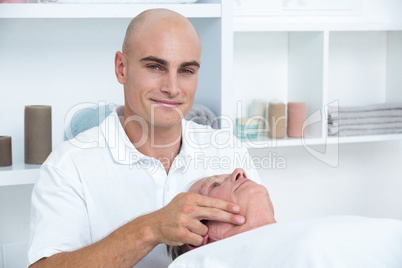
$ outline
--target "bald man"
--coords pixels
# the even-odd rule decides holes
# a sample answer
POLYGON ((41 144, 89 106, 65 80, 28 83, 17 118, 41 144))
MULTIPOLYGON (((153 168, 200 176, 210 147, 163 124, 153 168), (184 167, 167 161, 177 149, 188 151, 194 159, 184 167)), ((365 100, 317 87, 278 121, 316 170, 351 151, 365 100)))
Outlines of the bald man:
MULTIPOLYGON (((190 184, 200 178, 222 173, 228 173, 235 168, 235 157, 247 157, 243 148, 216 148, 212 142, 220 144, 229 137, 213 135, 212 129, 182 119, 192 107, 197 86, 201 54, 201 42, 193 25, 183 15, 164 9, 147 10, 134 18, 128 27, 122 51, 115 54, 115 71, 118 82, 124 86, 124 114, 119 114, 115 110, 99 127, 88 130, 75 138, 83 145, 79 148, 68 141, 57 147, 41 168, 40 176, 33 190, 32 199, 31 228, 28 257, 31 267, 166 267, 170 261, 163 244, 175 246, 184 244, 201 245, 208 229, 201 221, 211 220, 241 225, 246 221, 245 217, 239 214, 241 207, 237 204, 193 193, 183 193, 190 184), (214 165, 206 161, 215 160, 214 165), (225 162, 216 164, 216 160, 225 162)), ((257 179, 258 174, 251 167, 246 173, 257 179)))

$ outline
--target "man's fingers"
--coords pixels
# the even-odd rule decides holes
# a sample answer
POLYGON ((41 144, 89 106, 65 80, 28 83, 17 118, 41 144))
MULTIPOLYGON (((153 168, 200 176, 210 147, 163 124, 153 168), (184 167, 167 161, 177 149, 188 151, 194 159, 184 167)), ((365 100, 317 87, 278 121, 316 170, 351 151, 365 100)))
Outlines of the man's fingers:
POLYGON ((214 208, 202 208, 198 211, 200 212, 199 218, 202 220, 207 220, 223 222, 229 223, 237 225, 241 225, 245 223, 245 217, 240 215, 230 213, 223 210, 218 209, 214 208))
POLYGON ((190 233, 188 236, 188 240, 184 243, 189 244, 195 246, 201 246, 203 242, 203 236, 198 235, 194 233, 190 233))
POLYGON ((196 194, 190 194, 189 198, 193 200, 198 207, 198 208, 192 211, 192 216, 199 220, 208 220, 224 222, 233 224, 240 225, 244 224, 245 220, 243 216, 236 214, 240 211, 240 207, 236 204, 228 202, 218 199, 208 197, 196 194))
POLYGON ((232 213, 239 213, 240 211, 240 206, 236 204, 219 199, 209 197, 200 195, 197 195, 196 202, 199 206, 215 208, 226 211, 232 213))
POLYGON ((202 223, 198 220, 195 220, 187 227, 190 232, 197 234, 203 237, 204 236, 208 233, 208 227, 202 223))

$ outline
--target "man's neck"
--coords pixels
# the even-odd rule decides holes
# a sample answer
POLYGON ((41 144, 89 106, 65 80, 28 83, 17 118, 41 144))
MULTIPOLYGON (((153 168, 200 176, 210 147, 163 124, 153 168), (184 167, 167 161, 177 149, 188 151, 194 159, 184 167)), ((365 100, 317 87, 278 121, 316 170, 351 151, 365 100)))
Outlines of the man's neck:
POLYGON ((167 175, 174 159, 179 153, 181 145, 181 136, 182 126, 181 122, 173 127, 160 127, 147 123, 146 128, 136 121, 127 122, 124 117, 120 121, 128 137, 136 149, 143 154, 157 159, 164 165, 167 175))

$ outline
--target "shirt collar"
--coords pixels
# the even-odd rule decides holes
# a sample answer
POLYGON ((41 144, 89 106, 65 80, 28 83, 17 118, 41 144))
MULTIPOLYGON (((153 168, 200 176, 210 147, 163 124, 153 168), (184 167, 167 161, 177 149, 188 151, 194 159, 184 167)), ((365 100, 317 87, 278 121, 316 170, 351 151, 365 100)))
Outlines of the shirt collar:
MULTIPOLYGON (((139 152, 130 141, 123 128, 120 122, 119 116, 123 116, 122 114, 118 114, 116 108, 99 126, 103 134, 113 158, 118 163, 132 165, 145 158, 149 158, 149 157, 139 152)), ((211 131, 211 129, 205 126, 201 126, 193 122, 182 119, 182 142, 180 151, 178 156, 186 159, 195 157, 197 153, 201 153, 201 149, 199 146, 199 141, 197 137, 199 133, 206 133, 211 131)))
POLYGON ((117 113, 116 108, 100 125, 101 130, 108 145, 110 151, 114 160, 118 163, 123 164, 129 164, 131 165, 136 163, 147 156, 144 155, 137 150, 133 145, 126 134, 120 122, 119 116, 124 116, 117 113))

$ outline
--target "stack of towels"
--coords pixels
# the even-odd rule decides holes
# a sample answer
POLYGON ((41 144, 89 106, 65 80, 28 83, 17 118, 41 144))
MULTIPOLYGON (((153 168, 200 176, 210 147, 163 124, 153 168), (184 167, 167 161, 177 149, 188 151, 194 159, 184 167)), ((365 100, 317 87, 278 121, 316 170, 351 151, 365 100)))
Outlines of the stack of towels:
POLYGON ((383 104, 379 104, 364 106, 347 107, 329 106, 328 113, 328 135, 333 136, 337 135, 342 136, 372 135, 381 134, 389 134, 402 133, 402 103, 385 103, 383 104))

